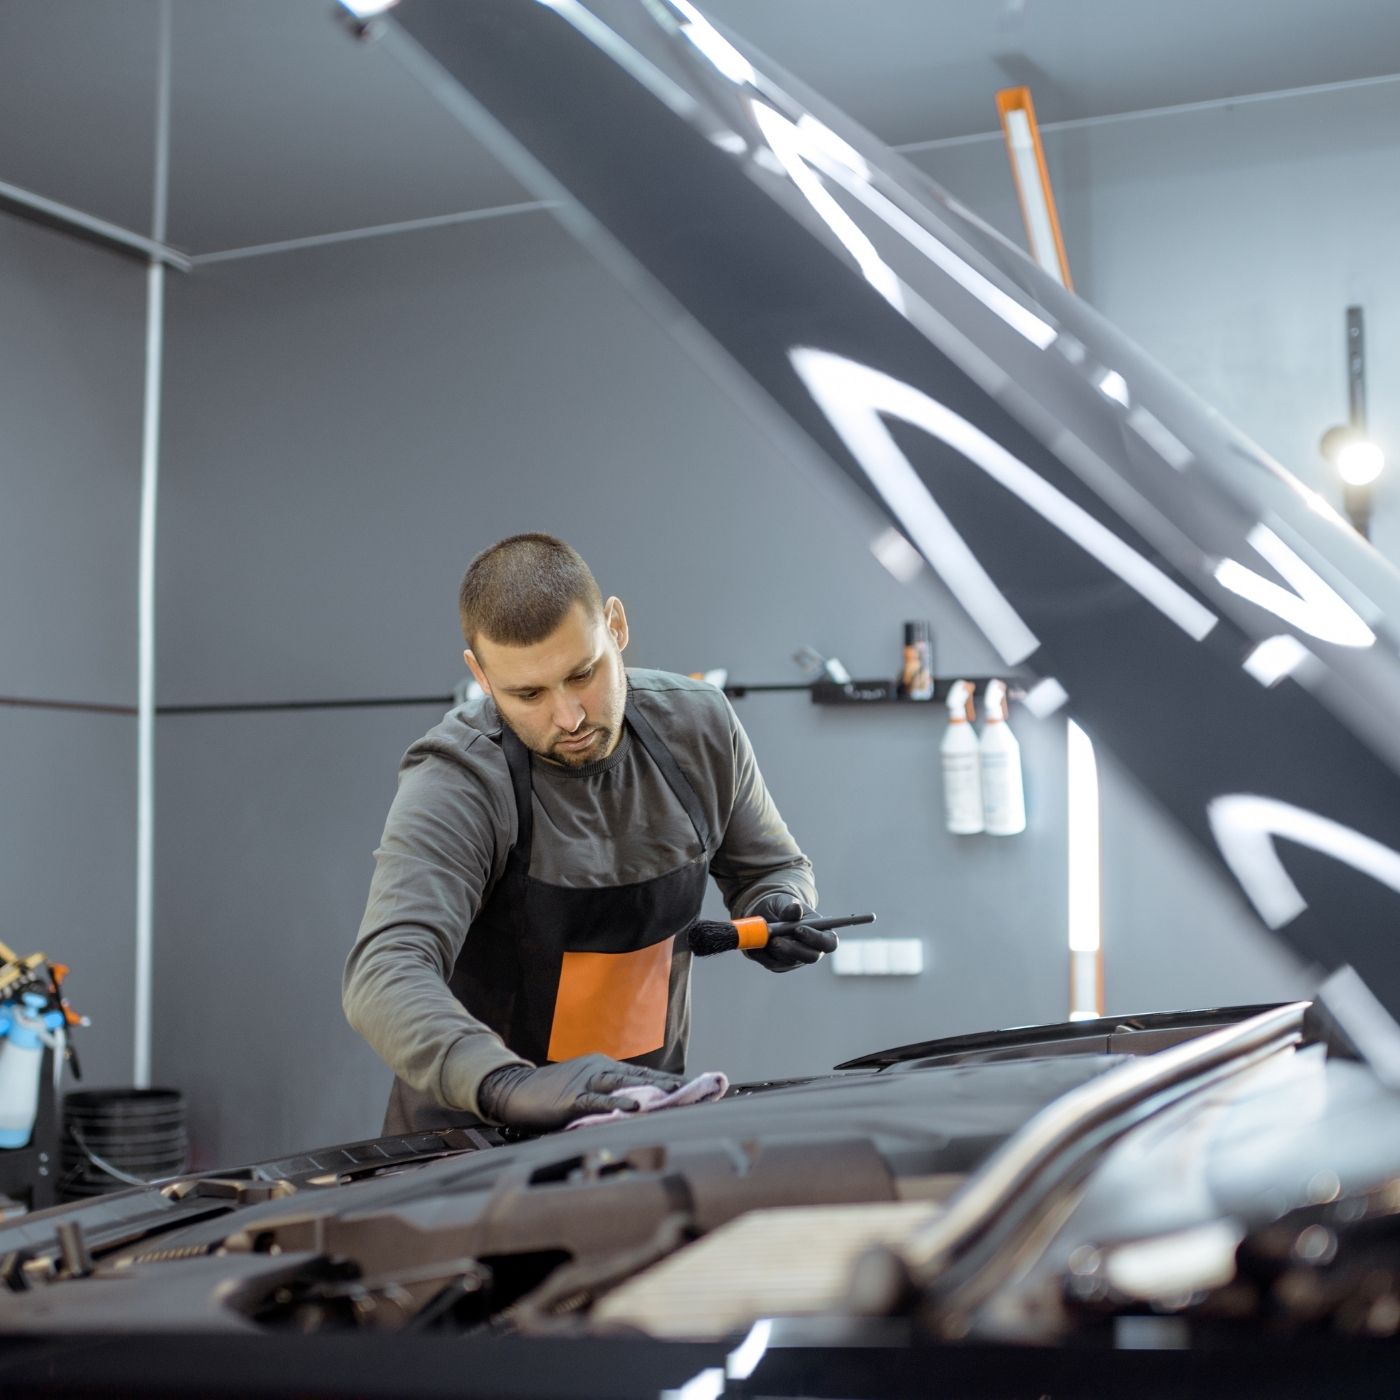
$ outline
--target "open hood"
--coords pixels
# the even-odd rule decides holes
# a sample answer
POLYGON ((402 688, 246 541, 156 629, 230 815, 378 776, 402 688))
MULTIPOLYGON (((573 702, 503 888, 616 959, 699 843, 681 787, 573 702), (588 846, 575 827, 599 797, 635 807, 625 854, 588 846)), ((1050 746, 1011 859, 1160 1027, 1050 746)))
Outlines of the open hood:
POLYGON ((613 270, 652 300, 683 341, 782 424, 790 439, 856 483, 915 547, 1007 665, 1030 677, 1028 703, 1042 716, 1065 707, 1237 882, 1259 919, 1307 963, 1330 970, 1350 962, 1393 1014, 1400 1009, 1400 722, 1400 577, 1322 500, 1208 410, 1095 313, 927 179, 768 62, 712 27, 686 0, 405 0, 381 37, 613 270))

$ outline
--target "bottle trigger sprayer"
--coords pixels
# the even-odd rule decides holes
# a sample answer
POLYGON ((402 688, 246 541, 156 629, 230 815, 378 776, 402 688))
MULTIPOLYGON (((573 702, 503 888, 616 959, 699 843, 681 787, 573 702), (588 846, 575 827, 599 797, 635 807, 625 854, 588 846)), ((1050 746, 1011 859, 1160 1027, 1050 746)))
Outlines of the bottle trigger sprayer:
POLYGON ((984 696, 985 722, 980 744, 980 762, 982 801, 985 829, 989 834, 1005 836, 1019 834, 1025 830, 1026 820, 1020 747, 1007 721, 1007 688, 1004 681, 994 679, 988 683, 984 696))
POLYGON ((46 998, 37 992, 26 992, 17 1000, 0 1006, 0 1096, 0 1148, 11 1149, 22 1148, 31 1140, 37 1112, 44 1046, 59 1048, 63 1016, 61 1012, 46 1010, 46 998))
POLYGON ((966 680, 956 680, 951 687, 947 699, 949 722, 940 747, 946 826, 954 834, 976 834, 984 830, 978 738, 972 722, 974 715, 974 689, 966 680))

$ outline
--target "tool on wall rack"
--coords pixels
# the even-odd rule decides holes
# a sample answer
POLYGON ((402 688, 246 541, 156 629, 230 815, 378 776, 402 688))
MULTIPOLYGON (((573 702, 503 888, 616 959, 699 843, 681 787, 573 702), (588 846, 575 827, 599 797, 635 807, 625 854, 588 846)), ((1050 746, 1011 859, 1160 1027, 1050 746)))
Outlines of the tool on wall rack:
POLYGON ((995 836, 1015 836, 1025 831, 1027 823, 1020 745, 1010 727, 1006 683, 993 679, 986 686, 983 705, 984 725, 979 748, 980 780, 985 832, 995 836))
POLYGON ((50 961, 43 951, 22 956, 0 941, 0 1149, 13 1150, 25 1147, 33 1139, 40 1098, 40 1078, 45 1050, 55 1054, 54 1074, 56 1082, 66 1062, 77 1079, 82 1071, 68 1031, 90 1022, 77 1013, 63 996, 62 985, 69 972, 68 966, 50 961))
POLYGON ((42 969, 45 963, 45 955, 40 951, 22 958, 4 943, 0 941, 0 1003, 13 1000, 44 979, 42 969))

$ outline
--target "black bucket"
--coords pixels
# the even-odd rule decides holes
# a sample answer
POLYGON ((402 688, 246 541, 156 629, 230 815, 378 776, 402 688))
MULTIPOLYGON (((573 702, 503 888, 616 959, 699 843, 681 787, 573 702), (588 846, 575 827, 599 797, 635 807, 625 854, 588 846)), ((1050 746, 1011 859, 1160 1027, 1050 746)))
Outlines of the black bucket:
POLYGON ((65 1096, 59 1197, 64 1200, 80 1199, 127 1189, 134 1184, 181 1174, 186 1166, 188 1145, 183 1094, 169 1089, 128 1089, 97 1091, 75 1091, 65 1096))

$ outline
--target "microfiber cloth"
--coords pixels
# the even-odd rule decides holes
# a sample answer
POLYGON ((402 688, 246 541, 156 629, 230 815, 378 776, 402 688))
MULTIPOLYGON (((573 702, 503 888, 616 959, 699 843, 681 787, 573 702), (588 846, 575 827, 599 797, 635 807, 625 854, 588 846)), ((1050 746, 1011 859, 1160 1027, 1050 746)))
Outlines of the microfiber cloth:
POLYGON ((618 1110, 590 1115, 576 1120, 567 1125, 570 1129, 597 1125, 636 1117, 640 1114, 707 1102, 721 1098, 728 1091, 729 1081, 723 1072, 705 1072, 671 1092, 647 1085, 626 1087, 613 1091, 613 1097, 630 1099, 638 1105, 636 1111, 618 1110))

